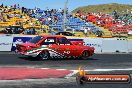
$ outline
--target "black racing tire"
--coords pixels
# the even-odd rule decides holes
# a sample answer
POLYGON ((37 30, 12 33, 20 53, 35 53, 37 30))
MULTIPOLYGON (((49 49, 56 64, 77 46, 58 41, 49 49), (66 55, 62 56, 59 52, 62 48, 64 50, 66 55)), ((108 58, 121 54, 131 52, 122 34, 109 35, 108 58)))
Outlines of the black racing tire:
POLYGON ((39 60, 46 60, 50 58, 50 55, 48 51, 47 50, 43 50, 45 51, 40 52, 38 56, 37 56, 39 60))
POLYGON ((88 58, 90 55, 89 51, 83 51, 81 58, 85 60, 88 59, 88 58))

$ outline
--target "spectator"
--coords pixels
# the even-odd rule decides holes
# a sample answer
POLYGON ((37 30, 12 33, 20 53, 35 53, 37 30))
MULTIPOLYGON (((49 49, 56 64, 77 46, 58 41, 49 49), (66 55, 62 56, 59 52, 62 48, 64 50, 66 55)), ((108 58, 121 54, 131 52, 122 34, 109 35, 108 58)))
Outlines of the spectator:
POLYGON ((24 9, 26 8, 22 7, 22 13, 24 13, 24 9))
POLYGON ((73 27, 72 32, 74 35, 75 33, 75 29, 73 27))
POLYGON ((87 35, 88 30, 84 27, 84 33, 86 37, 87 35))
POLYGON ((3 6, 3 2, 0 7, 2 7, 3 9, 4 4, 3 6))
POLYGON ((62 10, 60 7, 58 11, 59 12, 60 12, 61 14, 62 10))
POLYGON ((31 34, 35 35, 35 28, 31 28, 31 30, 30 28, 31 34))
POLYGON ((16 5, 15 3, 13 7, 14 11, 16 10, 16 5))
POLYGON ((19 3, 17 6, 17 9, 21 8, 20 7, 19 3))

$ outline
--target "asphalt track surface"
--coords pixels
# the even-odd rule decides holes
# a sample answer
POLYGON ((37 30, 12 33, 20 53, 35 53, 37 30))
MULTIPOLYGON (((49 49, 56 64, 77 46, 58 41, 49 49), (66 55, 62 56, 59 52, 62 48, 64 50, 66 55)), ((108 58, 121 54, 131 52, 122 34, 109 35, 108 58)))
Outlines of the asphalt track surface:
MULTIPOLYGON (((90 74, 132 74, 132 69, 131 71, 132 65, 132 55, 131 53, 127 54, 121 53, 123 54, 96 54, 86 60, 76 59, 54 59, 41 61, 37 60, 34 58, 21 57, 20 55, 9 52, 0 52, 0 67, 6 67, 4 66, 10 67, 19 66, 26 67, 47 68, 60 69, 77 70, 79 66, 81 66, 87 70, 92 70, 87 72, 90 74), (117 69, 117 70, 109 71, 91 71, 96 69, 117 69), (124 69, 129 69, 127 70, 123 70, 124 69), (121 70, 118 69, 123 69, 121 70)), ((76 83, 75 76, 71 76, 73 77, 65 78, 57 78, 51 79, 53 78, 47 79, 39 79, 33 80, 35 79, 19 80, 15 81, 15 80, 10 81, 4 80, 6 81, 0 81, 0 88, 24 88, 22 87, 29 88, 132 88, 132 83, 126 84, 91 84, 79 85, 76 83)))
POLYGON ((41 61, 36 59, 37 58, 30 58, 32 57, 26 58, 28 57, 20 56, 20 55, 8 52, 0 52, 0 66, 29 66, 36 67, 47 68, 51 68, 64 69, 77 70, 79 66, 81 66, 85 68, 86 69, 119 69, 132 68, 132 56, 131 52, 130 54, 122 54, 124 53, 120 54, 95 54, 91 57, 86 60, 78 59, 53 59, 41 61))

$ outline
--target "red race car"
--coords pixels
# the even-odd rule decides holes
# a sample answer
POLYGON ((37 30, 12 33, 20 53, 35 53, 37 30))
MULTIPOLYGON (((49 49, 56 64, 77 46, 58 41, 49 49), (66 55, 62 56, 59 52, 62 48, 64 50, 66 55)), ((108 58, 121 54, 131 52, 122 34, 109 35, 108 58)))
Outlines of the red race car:
POLYGON ((87 59, 88 57, 93 55, 94 53, 94 47, 84 46, 84 42, 82 41, 72 41, 74 42, 69 41, 66 37, 62 36, 52 36, 54 35, 50 36, 49 35, 47 36, 37 36, 33 38, 26 43, 21 44, 17 44, 16 49, 17 49, 16 51, 21 54, 24 55, 35 57, 38 57, 40 59, 47 59, 51 57, 52 58, 56 58, 54 57, 59 58, 59 57, 62 58, 74 58, 78 57, 83 59, 87 59))

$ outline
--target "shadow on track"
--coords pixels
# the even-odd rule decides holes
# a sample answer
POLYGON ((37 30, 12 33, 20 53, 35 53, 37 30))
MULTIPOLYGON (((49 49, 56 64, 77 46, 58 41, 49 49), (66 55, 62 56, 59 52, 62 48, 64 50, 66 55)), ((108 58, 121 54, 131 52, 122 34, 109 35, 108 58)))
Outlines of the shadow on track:
POLYGON ((17 57, 20 59, 28 61, 40 61, 36 58, 32 57, 17 57))
POLYGON ((29 61, 50 61, 48 60, 53 61, 60 61, 73 60, 77 60, 81 61, 84 60, 82 61, 89 60, 97 60, 99 59, 91 58, 84 59, 78 58, 52 58, 45 60, 41 60, 37 58, 33 57, 19 57, 17 58, 29 61))

